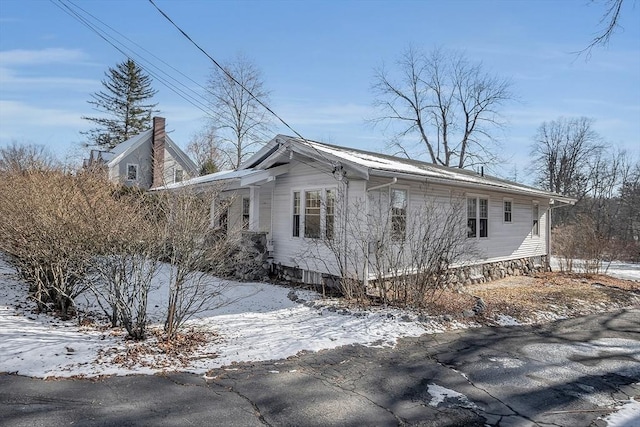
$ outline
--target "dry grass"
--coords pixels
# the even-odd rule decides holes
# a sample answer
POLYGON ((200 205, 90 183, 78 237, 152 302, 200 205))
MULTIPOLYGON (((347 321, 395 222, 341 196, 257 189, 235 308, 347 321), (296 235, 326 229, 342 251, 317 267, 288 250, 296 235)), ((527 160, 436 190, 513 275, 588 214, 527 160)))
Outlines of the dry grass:
POLYGON ((464 310, 471 310, 476 302, 476 297, 482 298, 486 305, 486 311, 480 315, 474 316, 471 320, 482 323, 494 323, 497 315, 508 315, 524 323, 534 323, 542 320, 563 317, 573 317, 634 306, 640 306, 640 283, 618 279, 602 275, 585 275, 554 273, 545 273, 531 277, 527 276, 511 277, 483 284, 468 286, 463 293, 444 291, 439 298, 428 304, 430 314, 448 315, 457 318, 462 318, 464 310))

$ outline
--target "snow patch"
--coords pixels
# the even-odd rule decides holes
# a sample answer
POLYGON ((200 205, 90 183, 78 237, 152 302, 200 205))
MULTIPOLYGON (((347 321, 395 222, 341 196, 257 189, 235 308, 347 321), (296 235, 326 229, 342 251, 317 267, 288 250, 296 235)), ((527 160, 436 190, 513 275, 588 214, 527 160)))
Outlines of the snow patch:
POLYGON ((428 385, 427 392, 431 395, 431 399, 428 404, 431 406, 437 407, 443 403, 448 399, 454 400, 456 402, 456 406, 473 409, 478 407, 463 394, 433 383, 428 385))
POLYGON ((603 419, 607 422, 607 427, 640 427, 640 402, 632 398, 631 399, 616 409, 617 410, 603 419))
POLYGON ((500 314, 496 317, 496 321, 499 325, 504 326, 514 326, 521 325, 521 323, 516 319, 510 316, 502 314, 500 314))

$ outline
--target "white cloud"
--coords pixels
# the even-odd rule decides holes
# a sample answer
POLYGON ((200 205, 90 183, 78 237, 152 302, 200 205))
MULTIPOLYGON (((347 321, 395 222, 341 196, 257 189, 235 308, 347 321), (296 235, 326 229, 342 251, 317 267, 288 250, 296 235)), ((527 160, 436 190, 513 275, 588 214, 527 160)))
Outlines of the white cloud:
POLYGON ((17 90, 32 89, 41 89, 44 87, 49 87, 57 89, 63 87, 80 91, 85 92, 95 89, 100 85, 100 81, 88 79, 61 77, 33 77, 19 76, 13 71, 9 69, 0 67, 0 85, 3 91, 17 90))
POLYGON ((12 129, 21 129, 37 127, 47 127, 70 128, 76 130, 87 127, 87 121, 81 119, 82 113, 78 111, 73 111, 54 108, 49 108, 30 105, 22 102, 4 100, 0 100, 0 123, 3 123, 2 137, 10 137, 5 134, 12 129))
POLYGON ((85 54, 80 49, 51 48, 36 50, 29 50, 19 49, 0 51, 0 65, 4 66, 25 65, 35 65, 55 63, 74 62, 82 60, 86 58, 85 54))

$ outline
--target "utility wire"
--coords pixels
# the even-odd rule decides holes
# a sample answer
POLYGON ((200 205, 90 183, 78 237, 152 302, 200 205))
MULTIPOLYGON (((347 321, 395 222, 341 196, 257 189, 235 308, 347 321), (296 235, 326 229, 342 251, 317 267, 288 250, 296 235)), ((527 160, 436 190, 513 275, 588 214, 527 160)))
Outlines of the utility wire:
MULTIPOLYGON (((86 10, 69 0, 50 0, 54 5, 89 29, 119 52, 128 58, 135 56, 144 62, 138 64, 150 75, 186 101, 212 119, 221 119, 221 114, 210 110, 207 104, 208 99, 171 75, 125 43, 119 40, 103 28, 99 28, 99 25, 108 29, 130 44, 135 46, 178 74, 185 78, 204 91, 209 93, 209 90, 185 74, 115 29, 86 10), (157 73, 164 74, 166 78, 157 73), (157 72, 149 68, 153 67, 157 72)), ((275 117, 307 145, 312 148, 315 152, 330 163, 334 163, 262 101, 232 75, 201 47, 164 12, 152 0, 148 0, 174 27, 206 56, 228 77, 248 94, 253 99, 275 117)), ((272 136, 262 131, 258 131, 264 139, 271 139, 272 136)), ((299 162, 318 170, 320 169, 299 159, 299 162)), ((322 170, 323 173, 332 174, 322 170)))

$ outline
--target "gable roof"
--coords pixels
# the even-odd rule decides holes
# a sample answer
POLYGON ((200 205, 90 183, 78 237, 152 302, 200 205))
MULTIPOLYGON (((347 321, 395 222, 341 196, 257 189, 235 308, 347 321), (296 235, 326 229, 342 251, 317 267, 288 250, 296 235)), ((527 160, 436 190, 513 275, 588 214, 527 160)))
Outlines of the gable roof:
MULTIPOLYGON (((107 167, 112 167, 119 163, 124 158, 145 143, 151 143, 154 130, 150 129, 134 136, 119 144, 110 151, 102 154, 103 159, 107 162, 107 167)), ((180 164, 190 175, 196 175, 198 170, 197 165, 179 148, 167 134, 165 140, 166 147, 180 164)))
POLYGON ((288 151, 297 153, 334 167, 345 167, 348 172, 367 180, 371 175, 378 176, 401 177, 408 179, 423 179, 470 188, 482 188, 547 198, 563 203, 574 204, 575 199, 511 181, 486 175, 481 175, 469 170, 454 168, 362 150, 338 146, 282 135, 278 135, 238 168, 241 169, 263 169, 278 164, 288 151))

